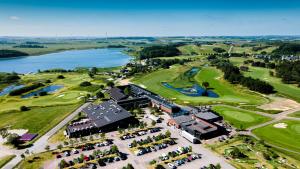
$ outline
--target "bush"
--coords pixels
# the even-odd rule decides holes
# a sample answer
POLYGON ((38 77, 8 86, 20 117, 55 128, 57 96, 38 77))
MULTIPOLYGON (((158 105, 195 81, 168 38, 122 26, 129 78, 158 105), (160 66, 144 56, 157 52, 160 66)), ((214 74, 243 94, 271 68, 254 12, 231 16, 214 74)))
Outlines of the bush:
POLYGON ((29 108, 25 106, 21 106, 20 109, 20 111, 28 111, 29 109, 29 108))
POLYGON ((44 96, 48 94, 46 91, 43 91, 39 93, 39 96, 44 96))
POLYGON ((80 84, 81 87, 91 86, 93 84, 89 83, 91 82, 85 81, 81 83, 80 84))
POLYGON ((66 78, 62 75, 59 75, 58 74, 57 79, 63 79, 66 78))

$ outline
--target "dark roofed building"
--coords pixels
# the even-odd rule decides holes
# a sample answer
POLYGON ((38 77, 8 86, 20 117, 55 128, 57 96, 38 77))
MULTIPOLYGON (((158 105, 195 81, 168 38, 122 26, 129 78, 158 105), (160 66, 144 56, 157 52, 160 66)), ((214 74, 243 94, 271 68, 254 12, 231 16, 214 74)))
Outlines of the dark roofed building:
POLYGON ((168 125, 172 125, 176 127, 186 131, 198 138, 201 139, 206 139, 211 138, 215 136, 219 135, 223 133, 223 130, 218 126, 205 121, 199 118, 198 118, 194 115, 182 115, 173 118, 168 121, 168 125))
POLYGON ((117 129, 119 126, 120 128, 127 127, 129 123, 130 124, 135 124, 137 121, 129 112, 120 106, 115 102, 111 100, 110 100, 97 105, 93 105, 93 104, 83 109, 83 112, 87 114, 87 119, 84 119, 78 122, 75 122, 67 127, 67 134, 71 137, 75 137, 84 136, 88 135, 105 131, 109 131, 117 129))
POLYGON ((215 114, 216 113, 210 112, 205 112, 203 113, 199 112, 201 113, 196 113, 195 116, 206 121, 210 122, 214 122, 222 120, 222 117, 215 114))
POLYGON ((117 87, 114 87, 110 89, 109 88, 108 92, 110 95, 111 99, 112 99, 116 101, 124 100, 127 99, 128 96, 124 94, 122 90, 117 87))

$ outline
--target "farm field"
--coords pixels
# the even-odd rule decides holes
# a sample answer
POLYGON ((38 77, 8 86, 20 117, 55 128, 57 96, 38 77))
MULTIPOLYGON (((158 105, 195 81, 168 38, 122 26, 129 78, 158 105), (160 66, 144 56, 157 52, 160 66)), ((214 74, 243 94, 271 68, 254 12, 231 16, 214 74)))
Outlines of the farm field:
POLYGON ((300 123, 299 121, 287 120, 284 120, 277 122, 254 130, 253 133, 270 144, 291 150, 296 151, 300 153, 300 139, 299 141, 300 135, 300 123), (276 125, 277 123, 277 126, 273 126, 276 125))
POLYGON ((191 85, 191 82, 187 82, 187 78, 181 78, 182 74, 192 68, 191 66, 181 66, 177 65, 172 67, 169 69, 163 69, 144 75, 138 76, 132 80, 135 84, 143 86, 150 90, 163 96, 169 99, 175 100, 175 102, 182 103, 200 104, 215 103, 220 103, 237 104, 241 103, 252 104, 262 104, 268 101, 261 96, 253 93, 243 88, 236 86, 232 85, 221 79, 222 73, 215 68, 207 67, 200 67, 200 72, 194 77, 194 81, 198 82, 201 86, 202 81, 207 81, 216 93, 220 96, 219 98, 199 97, 195 97, 187 96, 176 91, 165 87, 162 84, 162 82, 168 82, 177 86, 187 85, 191 85))
MULTIPOLYGON (((244 73, 245 76, 250 76, 254 78, 258 78, 265 81, 269 82, 275 89, 278 93, 300 102, 300 88, 294 85, 282 83, 280 79, 275 77, 270 76, 269 71, 269 69, 256 67, 249 66, 249 71, 244 73)), ((237 65, 241 65, 244 59, 242 58, 231 58, 232 63, 236 64, 237 65)))
POLYGON ((245 129, 249 127, 257 125, 261 123, 267 122, 267 121, 271 120, 271 118, 256 114, 252 111, 242 109, 228 106, 223 106, 219 105, 221 106, 213 106, 213 110, 220 114, 226 120, 224 121, 228 121, 230 124, 239 129, 245 129))

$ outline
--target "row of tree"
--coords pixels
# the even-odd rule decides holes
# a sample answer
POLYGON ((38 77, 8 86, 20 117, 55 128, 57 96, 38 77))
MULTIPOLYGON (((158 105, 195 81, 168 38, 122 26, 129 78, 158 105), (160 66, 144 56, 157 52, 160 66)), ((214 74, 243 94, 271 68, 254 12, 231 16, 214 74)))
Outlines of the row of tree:
POLYGON ((276 71, 276 76, 281 78, 283 83, 295 83, 300 85, 300 61, 293 61, 295 62, 290 61, 286 61, 278 64, 275 69, 276 71))
POLYGON ((17 80, 21 79, 20 78, 17 73, 13 73, 15 72, 11 73, 0 73, 0 84, 14 83, 19 81, 17 80))
POLYGON ((168 45, 164 46, 156 46, 144 47, 139 53, 140 60, 141 59, 146 59, 160 57, 171 57, 180 55, 181 53, 177 48, 176 46, 172 45, 168 45))
POLYGON ((274 93, 274 87, 266 82, 258 79, 254 79, 250 77, 244 77, 240 71, 238 67, 235 66, 227 60, 215 59, 211 61, 211 63, 224 72, 224 79, 228 80, 231 83, 236 84, 240 84, 250 89, 251 90, 266 94, 274 93))
POLYGON ((44 86, 44 84, 40 83, 36 83, 31 85, 25 86, 23 87, 12 91, 8 94, 11 96, 15 96, 20 95, 22 94, 38 88, 44 86))
POLYGON ((24 56, 28 56, 28 55, 27 53, 15 50, 10 50, 2 49, 4 50, 0 50, 0 58, 4 58, 17 57, 24 56))

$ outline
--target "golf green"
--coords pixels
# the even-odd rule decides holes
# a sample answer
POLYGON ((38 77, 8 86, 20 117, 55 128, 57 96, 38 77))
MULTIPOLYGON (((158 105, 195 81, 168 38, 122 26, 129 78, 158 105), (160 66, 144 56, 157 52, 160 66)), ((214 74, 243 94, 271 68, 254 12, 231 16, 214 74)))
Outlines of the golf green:
POLYGON ((251 111, 233 107, 229 106, 214 106, 213 109, 215 111, 221 115, 227 121, 232 125, 237 128, 240 129, 245 129, 252 126, 257 125, 259 124, 271 120, 269 119, 271 118, 260 115, 259 115, 251 111))

